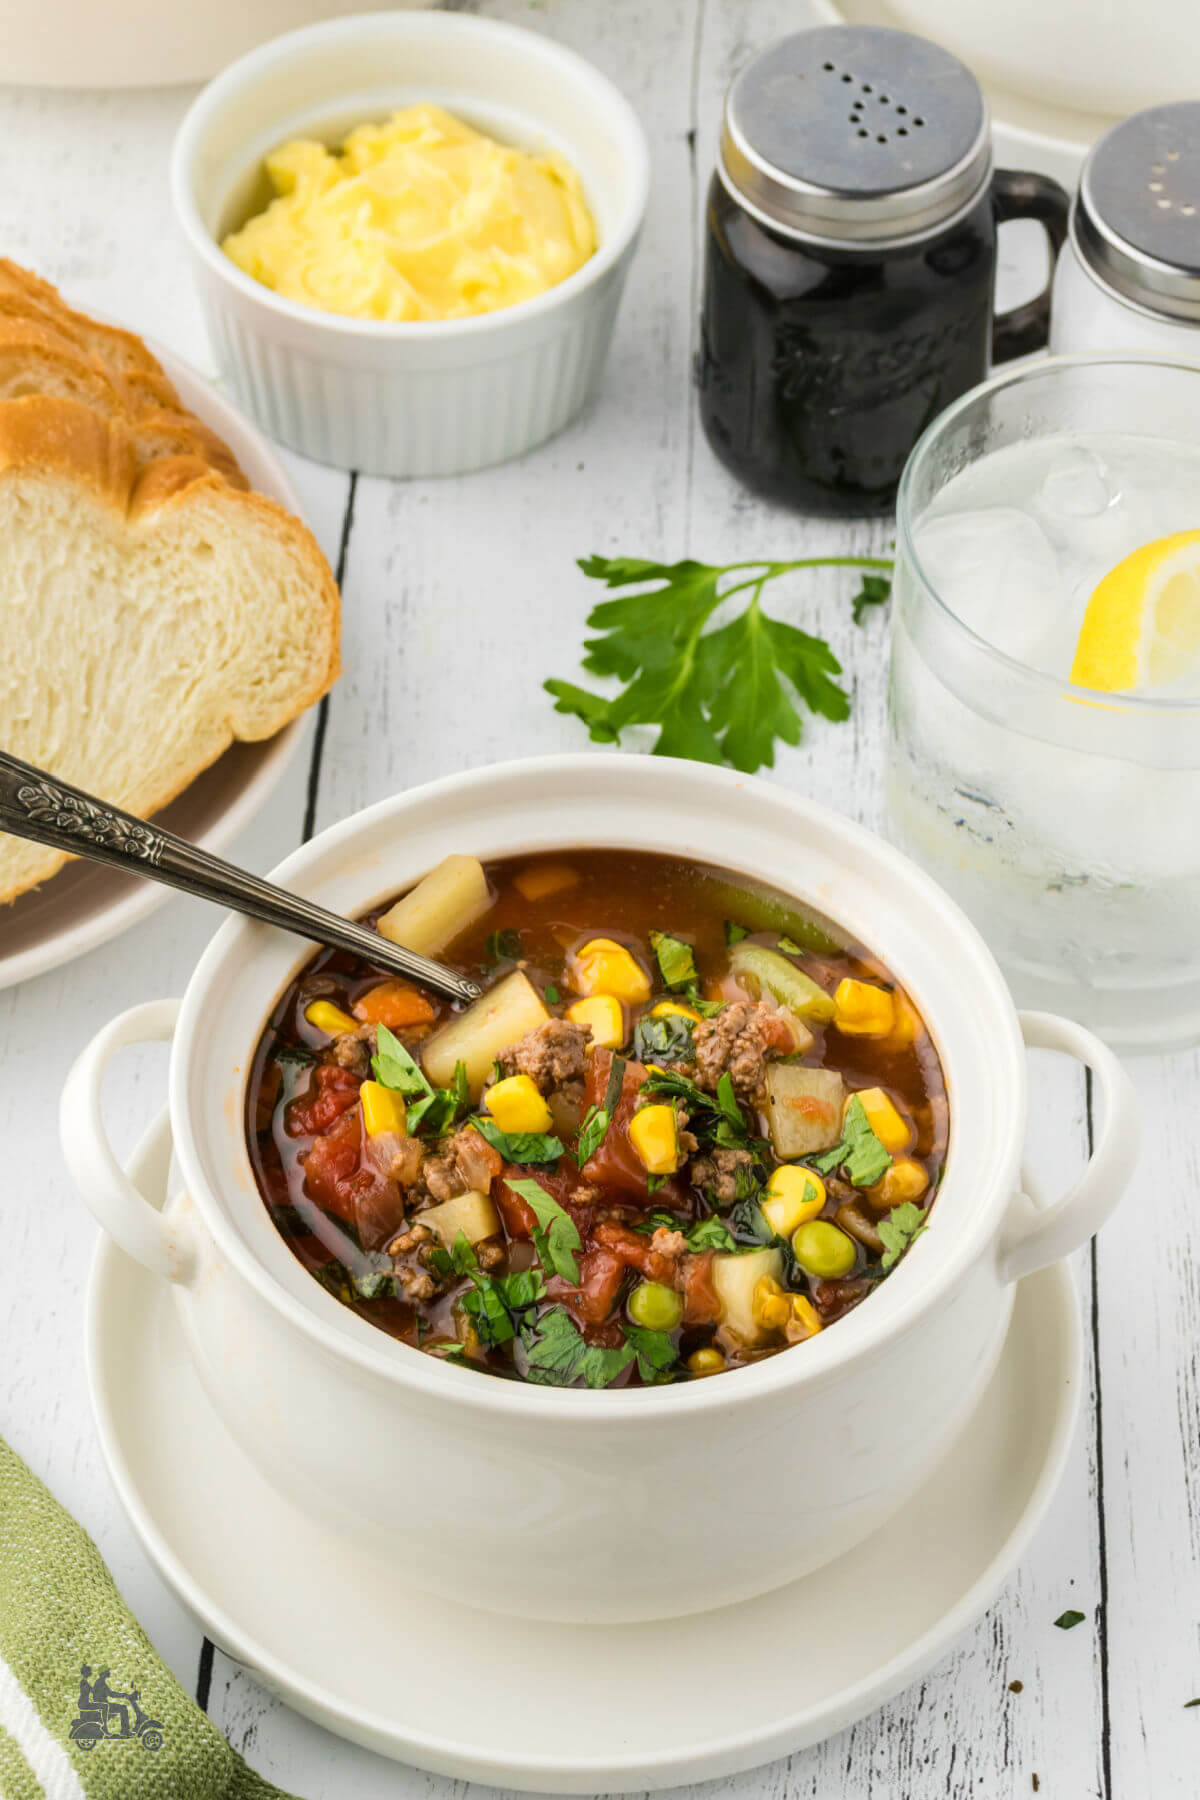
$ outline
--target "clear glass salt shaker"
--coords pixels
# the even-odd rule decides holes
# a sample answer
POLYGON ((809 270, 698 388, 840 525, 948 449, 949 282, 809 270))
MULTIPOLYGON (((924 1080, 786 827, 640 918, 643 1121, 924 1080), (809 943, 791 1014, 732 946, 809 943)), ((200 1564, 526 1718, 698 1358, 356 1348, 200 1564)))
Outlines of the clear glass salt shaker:
POLYGON ((1110 129, 1089 151, 1072 207, 1068 239, 1057 264, 1052 296, 1050 346, 1052 352, 1127 350, 1200 357, 1200 101, 1187 101, 1144 110, 1110 129))

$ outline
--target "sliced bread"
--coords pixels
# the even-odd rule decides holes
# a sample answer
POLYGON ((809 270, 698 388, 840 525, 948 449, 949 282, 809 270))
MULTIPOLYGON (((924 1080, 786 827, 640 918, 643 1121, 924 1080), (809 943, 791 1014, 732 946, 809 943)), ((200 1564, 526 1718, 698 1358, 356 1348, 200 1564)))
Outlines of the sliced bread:
MULTIPOLYGON (((142 817, 164 806, 234 741, 267 739, 326 691, 338 673, 339 599, 330 569, 307 529, 273 501, 232 486, 196 454, 164 455, 149 463, 140 456, 133 424, 75 398, 43 394, 0 401, 0 715, 0 746, 142 817)), ((9 900, 53 874, 68 858, 0 833, 0 900, 9 900)))

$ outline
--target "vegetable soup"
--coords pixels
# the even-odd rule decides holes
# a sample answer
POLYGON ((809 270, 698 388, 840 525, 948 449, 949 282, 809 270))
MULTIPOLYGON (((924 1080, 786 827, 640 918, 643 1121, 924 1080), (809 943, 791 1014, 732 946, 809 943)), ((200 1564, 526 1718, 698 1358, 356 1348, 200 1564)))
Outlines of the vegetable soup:
POLYGON ((372 922, 381 934, 481 979, 483 998, 459 1009, 340 951, 316 955, 278 1000, 253 1062, 246 1106, 249 1150, 269 1216, 303 1265, 338 1300, 416 1350, 499 1376, 558 1386, 606 1387, 701 1379, 803 1344, 869 1297, 923 1231, 947 1152, 948 1116, 940 1060, 919 1014, 879 960, 830 922, 766 887, 705 864, 649 853, 583 849, 491 861, 453 855, 372 922))

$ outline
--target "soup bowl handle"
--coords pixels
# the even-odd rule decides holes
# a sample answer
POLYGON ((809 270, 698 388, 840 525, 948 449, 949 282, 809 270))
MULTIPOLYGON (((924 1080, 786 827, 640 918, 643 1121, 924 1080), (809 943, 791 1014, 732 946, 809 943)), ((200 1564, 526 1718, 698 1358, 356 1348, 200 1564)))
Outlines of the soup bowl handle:
POLYGON ((103 1119, 102 1088, 108 1064, 118 1051, 136 1044, 172 1040, 181 1003, 174 999, 145 1003, 122 1013, 101 1030, 78 1057, 66 1080, 60 1104, 60 1135, 64 1158, 72 1178, 93 1215, 115 1242, 151 1272, 176 1282, 189 1282, 197 1266, 196 1247, 189 1231, 178 1218, 162 1213, 145 1198, 118 1161, 109 1142, 103 1119))
MULTIPOLYGON (((1093 1236, 1114 1209, 1133 1175, 1140 1151, 1141 1132, 1138 1104, 1132 1081, 1114 1053, 1089 1031, 1067 1019, 1046 1013, 1022 1012, 1019 1017, 1026 1047, 1057 1050, 1073 1056, 1093 1073, 1103 1100, 1103 1126, 1083 1173, 1061 1198, 1044 1206, 1028 1190, 1017 1195, 1007 1215, 997 1243, 998 1269, 1001 1280, 1008 1283, 1072 1253, 1093 1236)), ((1023 1175, 1026 1190, 1034 1185, 1023 1175)))

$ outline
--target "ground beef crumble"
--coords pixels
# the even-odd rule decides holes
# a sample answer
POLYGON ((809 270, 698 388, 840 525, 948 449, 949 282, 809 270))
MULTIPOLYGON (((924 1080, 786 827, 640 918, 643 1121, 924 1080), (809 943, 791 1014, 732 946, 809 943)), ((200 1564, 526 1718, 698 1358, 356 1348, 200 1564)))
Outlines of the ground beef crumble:
POLYGON ((470 1191, 488 1192, 493 1178, 503 1166, 503 1159, 472 1126, 462 1128, 446 1141, 437 1155, 426 1157, 421 1169, 422 1181, 434 1201, 445 1201, 470 1191))
POLYGON ((778 1029, 773 1010, 762 1003, 735 1001, 696 1027, 694 1035, 698 1085, 707 1091, 715 1092, 722 1075, 728 1071, 739 1099, 751 1100, 762 1086, 768 1049, 777 1043, 778 1029))
POLYGON ((529 1032, 515 1045, 505 1051, 499 1060, 503 1075, 526 1074, 544 1095, 569 1083, 581 1082, 585 1072, 585 1051, 591 1030, 564 1019, 552 1018, 529 1032))
POLYGON ((739 1197, 738 1172, 752 1168, 755 1159, 753 1154, 744 1148, 723 1147, 717 1146, 708 1155, 693 1158, 688 1167, 688 1179, 694 1187, 709 1193, 718 1206, 732 1205, 739 1197))

